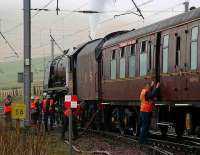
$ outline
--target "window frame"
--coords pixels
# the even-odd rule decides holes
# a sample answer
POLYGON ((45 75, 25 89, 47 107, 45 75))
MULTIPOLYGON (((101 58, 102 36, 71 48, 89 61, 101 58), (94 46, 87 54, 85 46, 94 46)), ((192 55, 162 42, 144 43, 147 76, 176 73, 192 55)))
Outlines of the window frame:
POLYGON ((198 46, 199 32, 199 27, 200 26, 196 25, 192 27, 191 28, 191 34, 190 38, 191 36, 190 43, 190 70, 194 71, 198 69, 198 46), (192 58, 191 60, 192 56, 192 44, 195 43, 196 43, 196 55, 197 53, 196 58, 196 67, 194 68, 192 68, 192 58), (195 28, 197 28, 197 33, 196 38, 193 39, 193 38, 192 34, 193 36, 192 30, 195 28))
POLYGON ((135 77, 136 75, 136 50, 137 44, 135 43, 136 44, 131 44, 130 47, 130 56, 128 60, 128 76, 131 77, 135 77), (133 73, 135 74, 131 74, 131 66, 130 68, 131 64, 130 66, 131 61, 133 61, 133 60, 130 59, 133 59, 134 57, 134 70, 133 73), (135 50, 132 50, 133 49, 135 50), (132 52, 133 51, 135 52, 132 52))
POLYGON ((112 53, 110 61, 110 80, 116 80, 117 78, 117 64, 116 53, 116 49, 112 50, 112 53), (116 77, 112 78, 112 72, 113 74, 112 70, 113 66, 112 68, 112 63, 115 63, 115 76, 116 77))
POLYGON ((168 33, 163 35, 163 40, 162 38, 163 41, 163 43, 162 46, 163 44, 162 49, 162 73, 167 73, 168 73, 169 69, 169 44, 170 36, 168 33), (166 50, 167 48, 167 68, 166 72, 164 72, 164 50, 166 50), (165 39, 166 35, 168 37, 167 41, 167 45, 165 45, 165 39))
POLYGON ((126 77, 126 60, 125 56, 126 50, 126 46, 120 48, 120 52, 119 67, 119 78, 122 79, 126 77), (124 70, 123 75, 122 74, 121 69, 122 71, 122 66, 124 70), (122 61, 124 61, 123 66, 122 65, 122 61))
POLYGON ((142 42, 141 40, 140 47, 139 52, 140 50, 139 55, 139 76, 143 77, 141 76, 147 76, 148 72, 148 61, 147 63, 148 59, 148 55, 147 52, 148 54, 147 49, 148 51, 147 44, 148 46, 147 42, 148 44, 148 40, 143 40, 142 42), (146 70, 146 71, 144 75, 142 74, 140 73, 142 73, 141 70, 141 57, 142 55, 146 55, 146 68, 145 66, 146 70), (145 51, 143 51, 143 44, 145 41, 145 51))

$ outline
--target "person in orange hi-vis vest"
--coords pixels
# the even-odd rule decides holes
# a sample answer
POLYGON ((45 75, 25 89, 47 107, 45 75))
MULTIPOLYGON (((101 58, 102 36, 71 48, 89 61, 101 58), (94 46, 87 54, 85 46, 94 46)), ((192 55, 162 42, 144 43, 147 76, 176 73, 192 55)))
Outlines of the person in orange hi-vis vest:
POLYGON ((42 108, 43 116, 44 116, 44 120, 45 132, 49 131, 48 130, 48 121, 50 117, 50 95, 45 96, 47 95, 45 95, 43 99, 41 104, 42 108))
POLYGON ((159 87, 160 87, 160 83, 157 83, 155 87, 154 82, 150 83, 152 84, 146 84, 145 88, 143 88, 140 94, 140 103, 141 101, 140 108, 140 119, 139 136, 139 143, 142 144, 146 144, 147 142, 149 130, 152 114, 152 113, 154 106, 154 101, 153 101, 156 96, 157 96, 159 87))
POLYGON ((4 112, 5 120, 5 124, 6 124, 11 127, 12 125, 12 121, 11 117, 12 107, 11 108, 12 104, 12 98, 9 94, 4 100, 3 102, 4 106, 4 112))
POLYGON ((67 102, 64 102, 63 109, 63 126, 61 135, 61 139, 63 139, 64 141, 65 137, 65 133, 68 129, 69 120, 69 116, 72 115, 71 109, 70 108, 67 102))
POLYGON ((33 125, 36 125, 38 122, 39 121, 40 109, 39 97, 37 96, 34 97, 33 95, 31 98, 31 118, 33 125))

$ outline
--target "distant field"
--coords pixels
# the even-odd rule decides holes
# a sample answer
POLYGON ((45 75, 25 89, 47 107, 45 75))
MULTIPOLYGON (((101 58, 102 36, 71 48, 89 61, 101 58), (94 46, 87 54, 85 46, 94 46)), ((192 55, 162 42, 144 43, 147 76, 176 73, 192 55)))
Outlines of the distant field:
MULTIPOLYGON (((23 62, 21 61, 17 61, 14 63, 0 63, 0 89, 5 88, 21 87, 22 85, 22 84, 17 82, 17 73, 23 71, 23 62)), ((44 62, 43 58, 34 58, 36 59, 32 59, 32 63, 33 81, 34 84, 41 83, 42 83, 44 75, 44 64, 46 67, 46 63, 45 65, 44 62)))

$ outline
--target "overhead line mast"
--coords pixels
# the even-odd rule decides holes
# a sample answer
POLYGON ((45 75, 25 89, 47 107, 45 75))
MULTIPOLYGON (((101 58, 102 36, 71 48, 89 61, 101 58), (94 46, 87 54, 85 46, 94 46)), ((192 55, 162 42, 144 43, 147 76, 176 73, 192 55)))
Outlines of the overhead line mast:
POLYGON ((31 88, 31 14, 30 12, 31 0, 25 0, 23 1, 23 5, 24 11, 23 9, 24 15, 24 102, 27 106, 26 112, 27 120, 26 120, 28 124, 24 124, 27 125, 29 125, 30 119, 30 106, 31 88))

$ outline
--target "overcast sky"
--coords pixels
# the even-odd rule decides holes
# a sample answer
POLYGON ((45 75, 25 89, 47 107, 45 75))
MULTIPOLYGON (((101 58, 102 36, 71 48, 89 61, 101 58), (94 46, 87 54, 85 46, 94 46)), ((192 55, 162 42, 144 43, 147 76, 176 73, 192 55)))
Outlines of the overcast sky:
MULTIPOLYGON (((55 10, 56 8, 56 0, 32 0, 32 4, 31 8, 43 8, 48 2, 53 1, 47 8, 51 11, 46 12, 42 11, 37 15, 32 18, 32 57, 46 57, 50 55, 50 43, 49 32, 51 32, 55 39, 62 48, 65 49, 72 47, 89 40, 90 29, 89 22, 89 14, 84 14, 72 12, 72 10, 87 10, 91 9, 91 1, 102 2, 105 0, 59 0, 59 7, 61 10, 57 17, 55 10)), ((111 32, 119 30, 129 30, 134 28, 138 28, 165 18, 184 12, 184 7, 182 3, 186 0, 135 0, 135 1, 143 12, 145 19, 143 19, 133 14, 121 16, 116 18, 112 18, 116 15, 132 9, 135 10, 131 0, 107 0, 109 2, 105 5, 105 9, 102 10, 101 3, 97 5, 104 13, 98 18, 95 16, 99 23, 96 27, 96 38, 101 37, 111 32)), ((23 59, 23 0, 0 0, 0 30, 20 55, 19 59, 23 59)), ((0 61, 9 61, 18 60, 14 55, 12 51, 0 36, 0 61)), ((200 0, 190 0, 190 6, 200 7, 200 0)), ((55 53, 57 54, 61 53, 57 48, 55 53)), ((36 12, 37 11, 32 11, 33 16, 36 12)))

